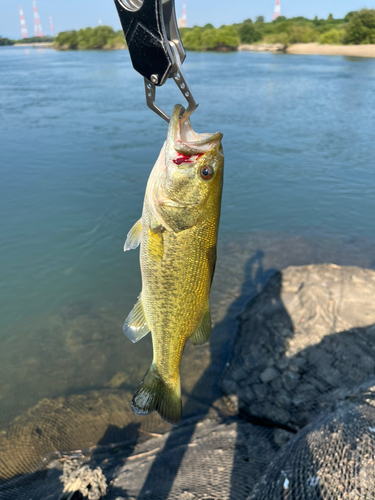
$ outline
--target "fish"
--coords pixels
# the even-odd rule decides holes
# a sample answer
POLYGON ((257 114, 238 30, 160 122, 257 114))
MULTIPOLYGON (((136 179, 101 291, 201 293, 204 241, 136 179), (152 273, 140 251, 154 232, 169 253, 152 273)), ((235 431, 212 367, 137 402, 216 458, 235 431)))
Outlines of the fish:
POLYGON ((176 104, 171 115, 166 141, 148 179, 141 217, 128 233, 124 247, 125 251, 140 247, 140 263, 142 279, 142 290, 135 305, 124 323, 123 331, 132 342, 137 342, 151 331, 153 350, 153 361, 133 397, 131 404, 132 410, 138 415, 145 415, 157 410, 162 419, 173 425, 178 425, 182 417, 182 408, 180 378, 180 364, 184 348, 188 338, 196 347, 209 341, 211 330, 209 296, 216 263, 217 243, 223 183, 224 159, 222 144, 222 133, 208 134, 199 134, 194 131, 189 119, 183 119, 184 107, 176 104))

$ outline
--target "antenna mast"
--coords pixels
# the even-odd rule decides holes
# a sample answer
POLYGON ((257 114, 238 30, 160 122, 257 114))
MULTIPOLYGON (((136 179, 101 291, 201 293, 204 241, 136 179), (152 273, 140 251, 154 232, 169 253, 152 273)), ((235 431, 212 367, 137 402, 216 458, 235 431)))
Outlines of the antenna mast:
POLYGON ((182 16, 178 21, 178 27, 181 28, 186 27, 187 25, 186 5, 186 0, 183 0, 182 15, 182 16))
POLYGON ((25 20, 22 6, 20 6, 19 9, 20 18, 21 30, 21 35, 22 39, 27 38, 28 38, 28 33, 25 20))
POLYGON ((37 37, 42 37, 44 36, 43 33, 39 15, 36 4, 36 0, 33 0, 34 20, 34 36, 37 37))
POLYGON ((273 16, 273 20, 276 20, 280 15, 280 0, 276 0, 276 2, 274 8, 273 16))
POLYGON ((54 34, 54 29, 53 20, 52 16, 49 16, 49 20, 50 28, 51 36, 55 35, 54 34))

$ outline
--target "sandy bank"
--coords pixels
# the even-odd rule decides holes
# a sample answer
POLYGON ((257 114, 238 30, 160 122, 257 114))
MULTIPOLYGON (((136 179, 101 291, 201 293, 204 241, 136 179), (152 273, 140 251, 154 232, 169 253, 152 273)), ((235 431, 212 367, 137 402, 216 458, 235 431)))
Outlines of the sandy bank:
POLYGON ((53 46, 53 42, 41 42, 39 43, 17 43, 12 46, 17 47, 34 47, 38 48, 51 47, 53 46))
POLYGON ((375 57, 375 44, 361 45, 321 45, 317 43, 302 43, 298 44, 294 44, 287 48, 286 52, 290 54, 306 54, 329 55, 336 55, 358 57, 375 57))
POLYGON ((375 57, 375 44, 361 45, 321 45, 317 43, 304 43, 294 44, 287 48, 282 44, 273 44, 261 43, 259 44, 245 44, 238 47, 239 51, 275 52, 285 52, 291 54, 302 54, 331 55, 336 55, 356 57, 375 57))
POLYGON ((238 51, 247 51, 268 52, 285 52, 286 45, 278 43, 274 44, 260 43, 258 44, 244 44, 240 45, 239 44, 238 51))

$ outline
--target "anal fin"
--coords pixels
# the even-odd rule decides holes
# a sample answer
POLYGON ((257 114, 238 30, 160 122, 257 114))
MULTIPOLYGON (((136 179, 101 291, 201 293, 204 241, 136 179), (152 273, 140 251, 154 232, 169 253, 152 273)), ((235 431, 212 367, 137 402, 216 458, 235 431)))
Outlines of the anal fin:
POLYGON ((143 338, 150 331, 143 308, 142 299, 141 294, 137 302, 128 316, 124 323, 123 330, 126 336, 133 342, 137 342, 143 338))
POLYGON ((139 219, 134 225, 127 235, 127 238, 124 247, 124 251, 135 249, 138 247, 141 241, 142 227, 142 219, 139 219))
POLYGON ((193 345, 198 346, 205 344, 209 339, 211 332, 211 319, 210 312, 209 308, 208 308, 202 319, 200 324, 195 331, 190 337, 190 341, 191 341, 193 345))

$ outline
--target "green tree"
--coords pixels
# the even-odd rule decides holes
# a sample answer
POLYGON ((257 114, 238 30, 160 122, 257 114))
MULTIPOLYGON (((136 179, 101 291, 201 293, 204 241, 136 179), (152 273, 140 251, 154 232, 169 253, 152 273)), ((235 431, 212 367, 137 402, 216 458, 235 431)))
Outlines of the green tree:
POLYGON ((54 40, 54 38, 49 36, 45 36, 43 37, 32 37, 24 38, 20 40, 17 40, 17 43, 23 44, 36 43, 40 43, 53 42, 54 40))
POLYGON ((258 23, 264 23, 264 20, 265 22, 264 16, 258 16, 257 15, 256 20, 255 22, 258 23))
POLYGON ((322 34, 319 38, 319 43, 322 44, 340 45, 343 44, 345 37, 346 32, 343 30, 332 29, 322 34))
POLYGON ((345 43, 350 44, 371 44, 375 43, 375 9, 365 9, 353 14, 350 18, 349 22, 347 25, 346 30, 345 43))
MULTIPOLYGON (((190 50, 197 51, 202 50, 202 29, 198 27, 194 27, 194 28, 186 32, 182 35, 182 40, 184 47, 185 45, 186 50, 190 50)), ((208 33, 212 30, 207 30, 208 33)))
POLYGON ((60 32, 57 36, 54 41, 54 45, 58 48, 63 49, 77 49, 78 47, 78 42, 77 31, 73 30, 71 31, 60 32))
POLYGON ((247 23, 244 22, 240 27, 239 30, 239 34, 241 42, 242 43, 247 44, 251 44, 256 42, 262 39, 262 36, 260 32, 255 28, 253 24, 247 23))
POLYGON ((0 46, 10 46, 14 44, 15 43, 7 38, 4 38, 0 36, 0 46))
POLYGON ((97 26, 99 27, 82 29, 77 32, 76 30, 59 33, 54 42, 55 47, 61 49, 100 49, 121 48, 125 48, 126 44, 122 30, 115 32, 111 27, 107 26, 97 26))
POLYGON ((212 30, 207 30, 202 33, 202 48, 205 50, 233 50, 237 48, 239 44, 239 38, 236 29, 232 26, 226 26, 221 28, 212 30))
POLYGON ((284 16, 280 16, 278 17, 273 21, 271 22, 276 23, 282 22, 287 20, 288 19, 284 16))
POLYGON ((350 11, 349 14, 348 12, 344 18, 345 21, 349 21, 352 16, 353 18, 353 15, 357 14, 357 11, 350 11))
POLYGON ((289 33, 289 39, 290 43, 309 43, 313 42, 317 40, 318 36, 317 32, 313 29, 307 26, 291 26, 289 33))

